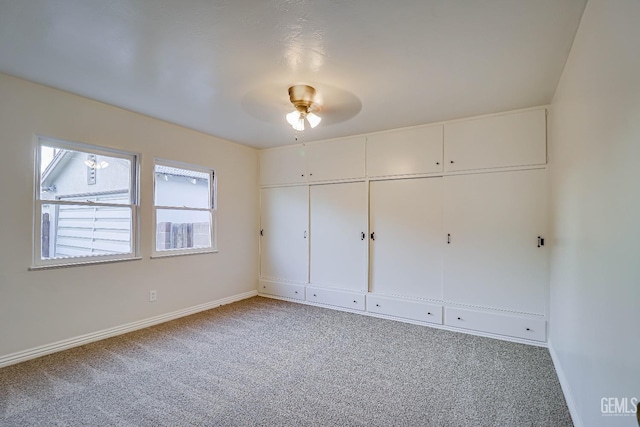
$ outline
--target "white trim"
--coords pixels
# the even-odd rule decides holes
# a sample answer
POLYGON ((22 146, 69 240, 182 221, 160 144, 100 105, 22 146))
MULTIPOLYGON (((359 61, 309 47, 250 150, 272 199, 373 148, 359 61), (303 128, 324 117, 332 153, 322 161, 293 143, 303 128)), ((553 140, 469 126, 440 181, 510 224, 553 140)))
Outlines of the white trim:
MULTIPOLYGON (((141 260, 144 258, 136 256, 123 258, 117 258, 118 254, 113 256, 117 257, 110 259, 102 258, 93 260, 79 261, 71 263, 60 263, 37 265, 30 266, 28 269, 30 271, 35 271, 49 269, 65 268, 69 267, 89 265, 100 264, 113 263, 131 261, 136 261, 141 260)), ((92 257, 77 257, 75 258, 71 258, 77 260, 92 257)), ((68 258, 60 258, 57 260, 64 260, 68 258)))
POLYGON ((363 182, 368 183, 378 181, 403 180, 408 179, 435 178, 440 178, 449 176, 468 175, 521 171, 536 170, 543 170, 547 169, 547 164, 536 164, 534 165, 527 165, 487 168, 483 169, 473 169, 458 171, 452 171, 446 172, 442 171, 430 173, 415 174, 393 175, 368 176, 364 178, 355 178, 336 180, 331 180, 317 181, 306 183, 293 183, 260 185, 260 188, 276 188, 285 187, 308 186, 333 184, 340 183, 363 182))
POLYGON ((159 210, 174 210, 191 211, 195 211, 210 212, 213 210, 210 208, 198 208, 171 206, 164 206, 158 205, 154 207, 159 210))
POLYGON ((206 254, 214 254, 220 252, 217 250, 212 250, 210 247, 205 250, 199 251, 191 250, 187 252, 182 251, 178 250, 169 250, 161 252, 162 253, 150 256, 150 259, 158 259, 171 257, 182 256, 186 256, 206 254))
POLYGON ((39 145, 42 140, 49 142, 51 145, 58 146, 62 148, 74 151, 80 151, 84 153, 104 155, 111 157, 117 157, 127 159, 133 155, 139 157, 140 153, 104 146, 101 142, 99 146, 92 143, 88 143, 75 141, 71 141, 40 134, 35 134, 39 145), (91 150, 91 152, 86 152, 87 148, 91 150))
POLYGON ((79 336, 72 338, 1 356, 0 357, 0 368, 68 349, 145 328, 179 318, 249 298, 257 295, 257 289, 217 300, 138 321, 79 336))
POLYGON ((153 173, 155 173, 155 165, 159 165, 181 169, 189 169, 208 174, 215 173, 215 168, 209 166, 205 166, 186 162, 172 160, 160 157, 154 157, 154 164, 153 173))
POLYGON ((450 326, 390 316, 366 311, 356 310, 330 305, 321 304, 308 301, 295 299, 260 293, 258 293, 258 296, 308 305, 361 315, 406 323, 423 326, 471 335, 528 345, 546 348, 548 344, 544 342, 534 341, 503 335, 494 334, 472 330, 452 327, 450 326))
POLYGON ((582 427, 584 424, 578 412, 567 378, 561 365, 559 359, 550 339, 548 339, 548 345, 547 345, 562 391, 574 425, 576 427, 582 427))

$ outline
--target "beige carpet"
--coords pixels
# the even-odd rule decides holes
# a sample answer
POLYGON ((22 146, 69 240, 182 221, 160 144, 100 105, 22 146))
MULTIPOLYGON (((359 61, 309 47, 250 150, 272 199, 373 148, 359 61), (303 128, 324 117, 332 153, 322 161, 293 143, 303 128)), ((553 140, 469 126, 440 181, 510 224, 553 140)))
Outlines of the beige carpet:
POLYGON ((334 425, 375 426, 561 426, 572 425, 548 351, 540 348, 258 297, 132 333, 0 369, 0 426, 58 425, 63 426, 159 426, 276 426, 281 425, 304 426, 334 425))

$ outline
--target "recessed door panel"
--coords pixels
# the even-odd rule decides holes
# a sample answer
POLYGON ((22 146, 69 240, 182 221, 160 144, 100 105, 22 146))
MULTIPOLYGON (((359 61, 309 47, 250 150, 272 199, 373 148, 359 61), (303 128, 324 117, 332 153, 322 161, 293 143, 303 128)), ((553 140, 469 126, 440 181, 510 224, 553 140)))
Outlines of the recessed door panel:
POLYGON ((285 187, 261 189, 261 277, 269 279, 298 283, 308 283, 308 189, 307 185, 298 187, 285 187))
POLYGON ((381 181, 370 182, 370 226, 373 237, 370 243, 371 261, 371 293, 404 296, 442 300, 442 253, 443 249, 442 212, 442 177, 430 178, 381 181))
POLYGON ((445 197, 444 208, 445 232, 450 235, 450 244, 446 244, 444 278, 445 301, 478 306, 545 315, 546 288, 548 280, 548 255, 545 246, 538 247, 538 236, 544 237, 546 229, 545 169, 444 177, 445 197))
POLYGON ((367 200, 366 183, 362 182, 355 183, 333 184, 311 186, 310 192, 311 220, 311 284, 358 291, 367 291, 367 200))

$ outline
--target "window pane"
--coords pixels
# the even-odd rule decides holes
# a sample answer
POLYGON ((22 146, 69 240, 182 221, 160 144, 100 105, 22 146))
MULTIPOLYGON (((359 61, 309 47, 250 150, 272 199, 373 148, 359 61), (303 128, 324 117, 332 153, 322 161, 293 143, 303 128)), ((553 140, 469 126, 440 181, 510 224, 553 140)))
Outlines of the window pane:
POLYGON ((210 211, 199 211, 164 209, 158 209, 156 212, 156 251, 162 251, 180 249, 186 249, 209 248, 212 246, 211 241, 211 225, 212 219, 210 211))
POLYGON ((41 236, 42 248, 41 259, 53 259, 83 257, 106 255, 128 254, 132 252, 131 240, 132 220, 132 210, 129 206, 115 207, 108 207, 84 205, 60 205, 53 203, 43 205, 41 219, 41 236))
POLYGON ((58 148, 54 146, 40 145, 40 156, 41 190, 39 196, 41 200, 91 200, 92 195, 101 194, 116 193, 124 196, 111 203, 131 204, 131 171, 132 165, 130 159, 115 157, 92 153, 88 151, 80 151, 58 148))
POLYGON ((211 175, 208 173, 160 165, 155 165, 155 206, 181 207, 200 208, 211 209, 210 198, 211 192, 210 181, 211 175))

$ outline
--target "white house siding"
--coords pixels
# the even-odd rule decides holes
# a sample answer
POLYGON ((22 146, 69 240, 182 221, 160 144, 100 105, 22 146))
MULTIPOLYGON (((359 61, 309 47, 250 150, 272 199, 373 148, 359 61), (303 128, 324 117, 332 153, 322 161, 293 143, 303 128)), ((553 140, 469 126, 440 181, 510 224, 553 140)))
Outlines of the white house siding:
MULTIPOLYGON (((129 206, 116 207, 76 205, 59 205, 57 209, 57 232, 55 236, 55 246, 54 257, 67 257, 124 254, 131 252, 132 211, 129 206)), ((129 198, 126 192, 121 193, 78 197, 61 198, 61 200, 88 200, 106 203, 129 203, 129 198)))

